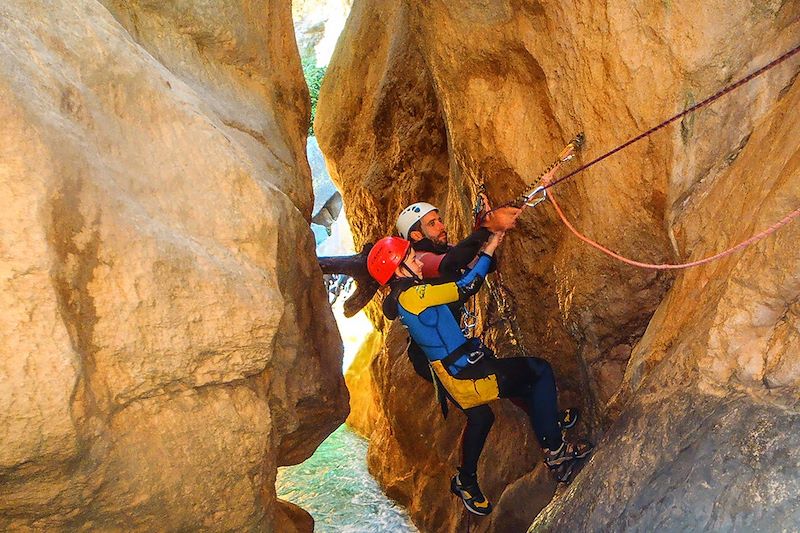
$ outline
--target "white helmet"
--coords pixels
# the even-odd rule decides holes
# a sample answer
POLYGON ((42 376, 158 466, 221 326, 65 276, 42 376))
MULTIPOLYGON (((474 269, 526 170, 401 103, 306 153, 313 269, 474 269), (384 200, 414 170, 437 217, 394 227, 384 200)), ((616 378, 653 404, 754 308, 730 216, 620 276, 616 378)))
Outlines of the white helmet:
POLYGON ((396 225, 398 233, 405 239, 409 239, 408 233, 410 232, 410 228, 424 217, 424 216, 432 211, 438 211, 438 208, 426 202, 417 202, 409 206, 402 210, 398 217, 396 225))

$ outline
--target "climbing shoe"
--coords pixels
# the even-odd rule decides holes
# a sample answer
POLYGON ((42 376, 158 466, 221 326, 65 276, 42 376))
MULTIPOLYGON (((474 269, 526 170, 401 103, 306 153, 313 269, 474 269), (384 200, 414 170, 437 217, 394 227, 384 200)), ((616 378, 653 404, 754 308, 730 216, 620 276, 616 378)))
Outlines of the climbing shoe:
POLYGON ((460 498, 468 511, 480 516, 486 516, 492 512, 492 506, 482 493, 477 483, 477 479, 466 480, 462 483, 460 473, 453 476, 451 480, 451 492, 460 498))
POLYGON ((567 484, 571 481, 572 477, 579 460, 572 460, 550 469, 552 475, 557 482, 567 484))
POLYGON ((559 412, 559 417, 558 422, 559 426, 562 431, 568 430, 574 427, 577 423, 579 419, 580 415, 580 409, 572 407, 574 408, 568 408, 559 412))
POLYGON ((568 461, 584 458, 591 453, 593 446, 589 441, 582 439, 574 443, 562 441, 561 446, 556 450, 548 450, 545 454, 545 462, 548 467, 552 468, 560 465, 568 461))

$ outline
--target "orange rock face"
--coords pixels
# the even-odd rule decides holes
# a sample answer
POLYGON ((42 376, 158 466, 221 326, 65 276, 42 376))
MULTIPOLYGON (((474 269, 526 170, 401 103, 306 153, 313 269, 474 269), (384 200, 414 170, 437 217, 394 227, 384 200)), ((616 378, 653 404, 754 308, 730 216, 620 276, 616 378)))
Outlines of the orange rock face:
MULTIPOLYGON (((663 2, 646 4, 540 2, 396 1, 356 3, 322 87, 315 129, 335 182, 339 183, 358 245, 390 233, 399 208, 422 199, 442 207, 453 239, 465 236, 477 187, 484 182, 493 204, 510 200, 547 165, 575 132, 584 131, 588 140, 579 162, 587 162, 799 44, 800 8, 794 3, 663 2)), ((562 405, 579 404, 587 415, 584 429, 600 440, 598 451, 568 493, 557 497, 536 524, 543 528, 576 529, 682 527, 695 523, 747 527, 792 521, 791 506, 797 504, 797 476, 786 470, 774 487, 759 489, 759 478, 773 474, 758 449, 774 444, 785 465, 798 465, 781 426, 797 428, 798 358, 798 223, 790 224, 773 237, 718 262, 686 272, 663 273, 629 267, 591 250, 567 232, 547 204, 526 212, 502 246, 500 258, 504 302, 491 301, 481 319, 484 333, 502 354, 514 352, 510 329, 527 353, 548 358, 557 373, 562 405), (730 448, 741 482, 722 477, 718 487, 700 494, 704 480, 693 477, 695 492, 662 475, 665 468, 686 469, 693 460, 709 462, 706 477, 714 477, 723 466, 708 450, 730 448), (785 505, 749 515, 736 510, 735 500, 763 501, 777 494, 785 505), (503 307, 516 315, 516 329, 504 321, 503 307), (732 421, 738 415, 749 437, 738 435, 732 421), (696 453, 675 459, 682 446, 697 446, 696 453), (658 497, 683 510, 672 516, 658 497)), ((760 231, 800 205, 799 59, 795 57, 744 87, 554 188, 568 217, 585 233, 623 255, 654 263, 691 261, 716 253, 760 231)), ((431 532, 459 526, 464 516, 447 491, 447 478, 458 464, 458 438, 463 419, 457 412, 445 423, 437 413, 429 386, 414 374, 403 353, 402 333, 383 323, 387 346, 370 365, 380 409, 371 439, 370 467, 390 494, 409 506, 416 524, 431 532)), ((493 501, 522 501, 521 493, 530 493, 527 520, 533 520, 554 489, 535 468, 540 453, 522 415, 512 407, 501 405, 478 474, 493 501)), ((476 529, 502 531, 527 519, 501 507, 476 529)))
POLYGON ((380 332, 372 331, 357 352, 353 361, 345 374, 345 382, 348 390, 354 392, 350 396, 350 414, 346 421, 349 426, 363 436, 368 437, 373 433, 375 421, 379 413, 374 393, 371 372, 371 365, 375 354, 382 350, 383 344, 383 338, 380 332))

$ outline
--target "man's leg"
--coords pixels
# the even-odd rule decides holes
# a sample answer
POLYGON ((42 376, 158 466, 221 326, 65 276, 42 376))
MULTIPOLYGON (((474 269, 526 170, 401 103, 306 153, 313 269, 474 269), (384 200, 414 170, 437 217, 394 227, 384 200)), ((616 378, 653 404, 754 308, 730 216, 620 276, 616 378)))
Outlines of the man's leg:
POLYGON ((543 359, 531 357, 523 357, 494 360, 501 397, 521 397, 527 405, 527 411, 532 425, 542 447, 545 451, 545 462, 552 471, 558 481, 568 482, 572 474, 575 460, 588 456, 594 447, 586 440, 570 443, 564 441, 557 409, 557 396, 554 374, 550 365, 543 359))
POLYGON ((558 423, 557 393, 554 374, 549 363, 543 359, 531 357, 510 358, 496 359, 492 361, 493 368, 498 377, 498 382, 501 398, 520 398, 525 402, 526 410, 533 428, 542 447, 551 450, 555 450, 559 448, 562 442, 561 428, 558 423))

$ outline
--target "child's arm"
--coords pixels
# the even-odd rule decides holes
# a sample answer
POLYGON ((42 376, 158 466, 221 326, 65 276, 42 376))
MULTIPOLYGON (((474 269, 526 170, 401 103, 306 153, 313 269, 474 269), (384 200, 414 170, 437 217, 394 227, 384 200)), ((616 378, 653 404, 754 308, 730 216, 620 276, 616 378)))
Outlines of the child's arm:
POLYGON ((491 264, 491 256, 481 253, 475 266, 470 270, 458 281, 436 285, 429 284, 412 286, 399 295, 398 301, 405 309, 415 314, 419 314, 429 307, 461 301, 465 301, 479 290, 491 264))

